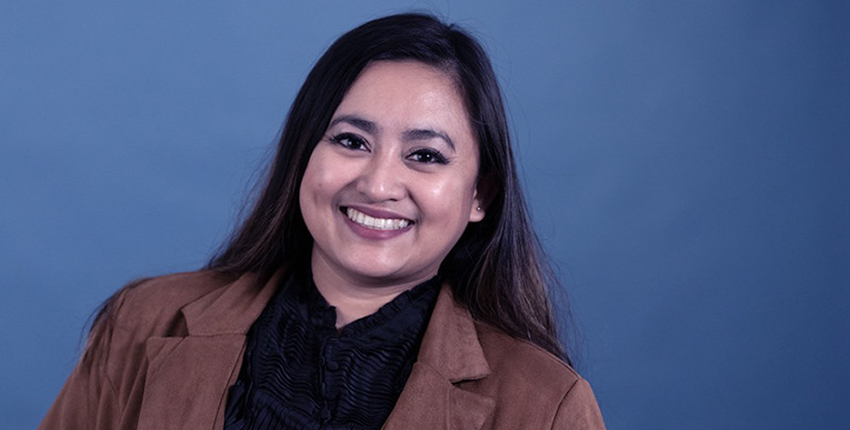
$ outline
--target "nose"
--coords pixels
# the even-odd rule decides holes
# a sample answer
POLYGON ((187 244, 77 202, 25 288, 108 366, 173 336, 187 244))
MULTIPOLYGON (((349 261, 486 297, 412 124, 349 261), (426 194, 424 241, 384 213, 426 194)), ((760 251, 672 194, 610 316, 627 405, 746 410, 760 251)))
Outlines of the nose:
POLYGON ((405 175, 403 162, 391 151, 379 151, 374 154, 369 163, 365 164, 356 183, 356 190, 374 202, 389 201, 397 201, 403 199, 407 193, 407 189, 405 185, 405 175))

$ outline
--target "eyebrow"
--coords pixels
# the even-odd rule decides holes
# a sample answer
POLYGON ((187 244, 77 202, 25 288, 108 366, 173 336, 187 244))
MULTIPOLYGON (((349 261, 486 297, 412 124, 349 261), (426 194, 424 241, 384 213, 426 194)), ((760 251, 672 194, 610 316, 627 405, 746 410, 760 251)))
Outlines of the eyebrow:
POLYGON ((453 152, 456 151, 455 145, 450 137, 445 132, 428 129, 412 129, 404 132, 403 136, 406 141, 427 140, 437 138, 444 140, 449 146, 453 152))
MULTIPOLYGON (((414 141, 427 140, 437 138, 444 140, 454 153, 456 151, 456 147, 454 143, 447 133, 441 131, 430 129, 411 129, 403 132, 402 136, 405 141, 414 141)), ((330 128, 340 123, 346 123, 355 127, 367 133, 374 134, 380 129, 375 122, 363 118, 355 115, 343 115, 332 120, 328 128, 330 128)))
POLYGON ((374 134, 378 128, 376 124, 373 122, 354 115, 344 115, 332 120, 328 128, 330 128, 342 122, 347 123, 367 133, 374 134))

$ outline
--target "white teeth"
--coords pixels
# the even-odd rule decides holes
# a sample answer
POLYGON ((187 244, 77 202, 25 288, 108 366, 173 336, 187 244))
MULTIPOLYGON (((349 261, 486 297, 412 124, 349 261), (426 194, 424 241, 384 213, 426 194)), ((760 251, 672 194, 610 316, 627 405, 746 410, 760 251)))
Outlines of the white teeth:
POLYGON ((408 226, 410 222, 405 219, 395 219, 375 218, 351 208, 347 208, 346 213, 349 218, 356 223, 369 228, 377 230, 397 230, 408 226))

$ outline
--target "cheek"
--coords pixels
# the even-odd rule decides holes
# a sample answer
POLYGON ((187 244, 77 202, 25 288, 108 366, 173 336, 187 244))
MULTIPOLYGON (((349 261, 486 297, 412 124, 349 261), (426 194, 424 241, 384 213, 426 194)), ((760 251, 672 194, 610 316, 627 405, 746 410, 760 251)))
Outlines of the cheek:
POLYGON ((334 174, 335 170, 327 167, 326 158, 318 148, 314 152, 309 161, 303 177, 300 189, 300 200, 302 204, 318 201, 323 199, 332 187, 334 182, 334 174))
POLYGON ((323 199, 325 186, 318 169, 311 158, 302 180, 299 192, 299 202, 301 211, 305 220, 314 218, 318 215, 317 211, 319 204, 323 199))
POLYGON ((454 180, 447 180, 426 185, 424 183, 420 194, 423 198, 422 204, 427 215, 431 215, 436 224, 447 227, 451 227, 461 223, 465 223, 468 219, 469 206, 473 196, 472 185, 466 183, 470 181, 454 178, 454 180))

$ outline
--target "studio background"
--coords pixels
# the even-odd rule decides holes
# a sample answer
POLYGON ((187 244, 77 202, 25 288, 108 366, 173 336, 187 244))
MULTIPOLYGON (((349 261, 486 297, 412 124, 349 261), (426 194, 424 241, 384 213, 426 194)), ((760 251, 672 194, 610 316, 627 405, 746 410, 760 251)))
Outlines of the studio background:
POLYGON ((87 319, 100 302, 132 278, 200 268, 230 231, 256 171, 263 166, 292 99, 314 61, 338 35, 369 19, 413 8, 431 12, 471 29, 487 46, 502 84, 534 222, 568 290, 582 339, 578 369, 591 382, 609 429, 846 429, 850 423, 850 170, 850 7, 843 1, 434 1, 288 1, 220 2, 4 0, 0 5, 0 330, 3 342, 0 405, 5 429, 35 428, 79 357, 87 319))

